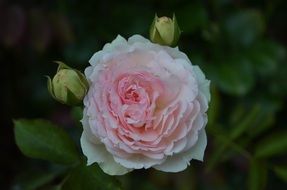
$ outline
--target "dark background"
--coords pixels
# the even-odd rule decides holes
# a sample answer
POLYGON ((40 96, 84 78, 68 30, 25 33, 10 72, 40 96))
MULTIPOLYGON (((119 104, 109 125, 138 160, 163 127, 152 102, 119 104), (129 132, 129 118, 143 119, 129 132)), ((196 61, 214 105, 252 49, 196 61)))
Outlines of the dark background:
POLYGON ((62 126, 77 137, 80 131, 78 124, 71 109, 54 101, 47 92, 45 75, 53 75, 57 66, 53 61, 60 60, 82 71, 88 64, 88 59, 106 43, 111 41, 119 34, 127 38, 135 33, 148 37, 148 29, 156 12, 160 16, 171 16, 175 12, 180 27, 183 32, 178 47, 187 54, 193 63, 200 66, 212 83, 212 100, 209 112, 208 136, 209 142, 204 163, 193 161, 186 171, 176 174, 168 174, 151 170, 140 170, 119 178, 123 183, 124 189, 174 189, 251 189, 259 183, 258 189, 287 189, 286 180, 287 170, 279 172, 278 168, 286 168, 287 138, 286 132, 287 114, 286 102, 287 90, 287 68, 286 55, 287 33, 287 1, 281 0, 233 0, 206 0, 202 1, 178 0, 144 0, 123 1, 93 0, 82 1, 76 0, 14 0, 6 1, 0 0, 0 86, 1 90, 0 161, 0 189, 23 189, 22 184, 31 173, 51 167, 45 162, 24 157, 15 145, 12 120, 20 118, 46 118, 62 126), (275 153, 259 159, 255 158, 256 151, 278 139, 283 139, 274 147, 275 153))

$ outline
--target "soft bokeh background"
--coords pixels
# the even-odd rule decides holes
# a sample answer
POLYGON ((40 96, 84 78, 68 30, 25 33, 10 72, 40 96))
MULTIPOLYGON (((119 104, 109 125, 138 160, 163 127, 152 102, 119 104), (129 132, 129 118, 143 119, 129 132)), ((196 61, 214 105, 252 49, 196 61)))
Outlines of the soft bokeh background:
POLYGON ((1 65, 0 84, 1 89, 0 164, 0 189, 36 189, 41 186, 47 187, 61 183, 61 177, 50 173, 58 166, 39 160, 26 158, 15 145, 12 119, 23 118, 46 118, 63 127, 72 135, 77 143, 81 129, 78 120, 78 111, 62 105, 54 101, 47 92, 45 75, 53 75, 57 66, 52 60, 61 60, 74 67, 83 70, 88 64, 88 59, 106 43, 114 39, 118 33, 126 38, 137 33, 148 37, 148 29, 155 14, 171 16, 175 13, 183 33, 179 43, 179 48, 188 54, 194 64, 200 65, 212 83, 212 100, 209 112, 208 137, 209 141, 204 162, 192 161, 190 167, 182 173, 170 174, 151 170, 140 170, 118 178, 122 183, 123 189, 151 190, 156 189, 177 189, 181 190, 200 189, 224 190, 231 189, 287 189, 287 100, 287 64, 286 60, 287 28, 287 0, 207 0, 203 1, 179 0, 125 0, 121 1, 93 0, 82 1, 78 0, 0 0, 0 61, 1 65))

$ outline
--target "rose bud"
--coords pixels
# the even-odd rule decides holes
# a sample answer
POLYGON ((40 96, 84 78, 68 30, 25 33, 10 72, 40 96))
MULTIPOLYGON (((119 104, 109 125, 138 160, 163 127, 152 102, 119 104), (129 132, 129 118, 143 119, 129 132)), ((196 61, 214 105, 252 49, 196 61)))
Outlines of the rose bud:
POLYGON ((58 69, 56 74, 52 80, 49 76, 48 79, 48 89, 53 98, 60 102, 64 104, 71 105, 77 105, 81 103, 88 90, 88 83, 84 75, 79 71, 71 68, 61 62, 56 62, 59 64, 58 69))
POLYGON ((173 15, 173 19, 164 16, 159 18, 156 14, 155 17, 151 26, 150 31, 150 38, 152 42, 157 43, 161 45, 165 45, 175 47, 179 39, 180 35, 181 32, 176 19, 175 15, 173 15))

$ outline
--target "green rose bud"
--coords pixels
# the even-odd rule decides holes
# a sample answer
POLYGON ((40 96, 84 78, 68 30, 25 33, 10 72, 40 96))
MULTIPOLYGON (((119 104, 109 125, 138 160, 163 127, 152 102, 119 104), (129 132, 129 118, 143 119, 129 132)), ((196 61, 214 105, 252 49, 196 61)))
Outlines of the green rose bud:
POLYGON ((87 81, 84 75, 79 71, 71 68, 61 62, 56 62, 59 64, 58 69, 56 74, 53 78, 52 81, 50 77, 48 77, 48 89, 53 98, 60 102, 64 104, 71 105, 77 105, 81 103, 87 92, 89 86, 87 81))
POLYGON ((175 15, 173 15, 173 19, 166 17, 162 17, 158 18, 156 14, 155 17, 150 29, 150 40, 155 43, 162 44, 160 45, 176 46, 179 39, 180 35, 181 32, 177 23, 175 15))

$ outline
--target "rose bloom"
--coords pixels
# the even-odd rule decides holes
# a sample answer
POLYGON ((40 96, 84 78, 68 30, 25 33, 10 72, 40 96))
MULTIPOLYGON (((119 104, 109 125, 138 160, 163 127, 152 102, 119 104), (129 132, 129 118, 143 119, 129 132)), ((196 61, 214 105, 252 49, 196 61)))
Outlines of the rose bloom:
POLYGON ((111 43, 105 45, 102 50, 94 54, 89 61, 91 65, 84 71, 91 87, 84 99, 83 133, 81 139, 81 145, 83 152, 87 158, 87 165, 97 162, 104 172, 111 175, 121 175, 136 169, 153 167, 158 170, 169 172, 178 172, 184 170, 192 159, 200 160, 202 161, 207 142, 205 128, 207 121, 206 113, 210 99, 209 82, 198 66, 193 66, 187 56, 176 48, 172 48, 155 44, 139 35, 135 35, 126 40, 120 35, 111 43))

